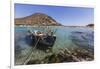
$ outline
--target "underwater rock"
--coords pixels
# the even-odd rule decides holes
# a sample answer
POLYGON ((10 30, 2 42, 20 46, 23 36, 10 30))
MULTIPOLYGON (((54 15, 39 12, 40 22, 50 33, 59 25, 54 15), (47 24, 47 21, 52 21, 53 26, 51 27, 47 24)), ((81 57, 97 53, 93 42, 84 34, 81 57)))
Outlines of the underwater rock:
POLYGON ((72 35, 70 35, 70 38, 75 45, 86 49, 89 50, 87 49, 92 49, 89 51, 94 51, 94 36, 93 32, 79 32, 75 31, 77 32, 72 32, 72 35), (73 34, 74 34, 74 35, 73 36, 73 34))
POLYGON ((31 60, 29 61, 28 61, 27 65, 36 64, 40 64, 41 61, 39 60, 31 60))
POLYGON ((31 60, 26 64, 41 64, 54 63, 61 63, 70 62, 74 62, 87 61, 92 61, 94 58, 94 54, 93 53, 88 51, 84 49, 79 48, 73 49, 71 52, 69 49, 65 48, 66 49, 61 49, 59 50, 60 52, 56 54, 57 53, 50 52, 52 53, 46 56, 41 60, 31 60))

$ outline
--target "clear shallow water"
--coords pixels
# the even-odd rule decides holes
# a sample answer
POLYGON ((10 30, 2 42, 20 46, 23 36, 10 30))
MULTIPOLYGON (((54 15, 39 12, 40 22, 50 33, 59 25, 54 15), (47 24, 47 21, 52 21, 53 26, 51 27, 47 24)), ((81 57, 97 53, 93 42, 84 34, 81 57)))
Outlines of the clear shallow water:
MULTIPOLYGON (((49 27, 51 30, 55 31, 56 38, 57 38, 55 43, 53 47, 53 51, 54 53, 58 53, 59 51, 59 49, 66 48, 70 48, 68 49, 72 48, 81 47, 79 48, 89 49, 93 50, 94 46, 94 33, 93 28, 81 27, 58 27, 54 26, 56 27, 49 27)), ((47 31, 48 30, 43 27, 37 28, 39 27, 15 27, 15 63, 18 64, 23 64, 24 61, 28 55, 29 54, 30 54, 32 47, 30 45, 25 42, 25 38, 27 34, 27 31, 31 29, 32 31, 37 30, 43 31, 47 31)), ((39 50, 35 49, 33 58, 31 59, 40 59, 44 58, 44 57, 49 54, 47 54, 39 50)))

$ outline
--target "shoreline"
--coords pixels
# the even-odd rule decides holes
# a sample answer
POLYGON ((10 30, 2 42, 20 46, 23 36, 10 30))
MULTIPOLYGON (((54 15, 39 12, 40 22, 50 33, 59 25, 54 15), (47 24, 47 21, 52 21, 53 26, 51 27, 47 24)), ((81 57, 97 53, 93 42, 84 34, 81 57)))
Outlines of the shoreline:
POLYGON ((85 27, 89 28, 93 28, 95 27, 91 27, 83 26, 33 26, 35 25, 32 26, 28 25, 30 26, 19 25, 15 25, 15 27, 73 27, 71 28, 80 27, 85 27))

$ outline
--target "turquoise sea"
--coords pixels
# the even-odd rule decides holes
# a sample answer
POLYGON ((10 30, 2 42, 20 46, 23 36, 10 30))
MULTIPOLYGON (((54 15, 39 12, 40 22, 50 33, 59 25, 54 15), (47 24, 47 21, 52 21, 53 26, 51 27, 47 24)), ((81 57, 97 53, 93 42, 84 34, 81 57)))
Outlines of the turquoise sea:
MULTIPOLYGON (((54 53, 58 53, 59 52, 59 48, 60 49, 66 48, 70 50, 70 48, 74 48, 72 49, 79 47, 77 48, 82 48, 88 50, 90 50, 91 53, 94 49, 94 29, 89 27, 70 27, 54 26, 49 26, 48 28, 55 32, 56 38, 57 38, 54 45, 52 49, 54 53)), ((27 57, 30 53, 32 48, 32 46, 30 46, 26 43, 25 38, 27 35, 27 31, 30 30, 34 31, 35 30, 39 30, 45 32, 48 30, 46 28, 48 27, 20 27, 16 26, 15 29, 15 62, 16 66, 18 64, 23 64, 27 57)), ((34 54, 35 55, 31 58, 35 60, 36 59, 40 59, 44 58, 47 54, 39 50, 35 49, 34 54)))

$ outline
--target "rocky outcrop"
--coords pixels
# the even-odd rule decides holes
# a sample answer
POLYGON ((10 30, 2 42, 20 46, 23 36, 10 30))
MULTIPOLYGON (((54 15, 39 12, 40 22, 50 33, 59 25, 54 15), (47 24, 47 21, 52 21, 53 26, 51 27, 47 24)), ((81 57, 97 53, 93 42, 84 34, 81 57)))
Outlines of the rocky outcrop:
POLYGON ((87 27, 94 27, 94 24, 88 24, 87 27))
POLYGON ((15 18, 15 25, 30 25, 43 26, 58 26, 62 25, 57 22, 51 17, 45 14, 41 13, 36 13, 34 14, 33 14, 29 16, 21 18, 15 18))

